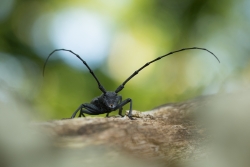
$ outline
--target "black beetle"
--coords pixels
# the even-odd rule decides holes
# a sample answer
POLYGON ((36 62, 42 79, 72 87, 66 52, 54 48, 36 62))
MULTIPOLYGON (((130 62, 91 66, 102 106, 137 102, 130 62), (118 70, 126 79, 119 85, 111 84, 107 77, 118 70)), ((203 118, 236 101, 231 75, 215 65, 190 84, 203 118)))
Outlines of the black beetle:
POLYGON ((44 65, 43 70, 43 75, 44 73, 45 67, 47 62, 49 58, 54 52, 59 51, 66 51, 70 52, 79 58, 82 62, 88 69, 89 71, 95 79, 97 83, 99 88, 103 93, 99 96, 95 98, 89 103, 85 103, 81 104, 73 114, 70 118, 74 118, 78 111, 80 111, 79 117, 83 116, 84 117, 85 117, 84 113, 91 115, 97 115, 107 113, 106 116, 107 118, 109 115, 109 113, 118 109, 119 109, 119 115, 123 117, 122 112, 123 108, 122 107, 128 103, 130 103, 130 107, 128 115, 129 118, 132 119, 132 99, 128 98, 124 100, 122 100, 122 96, 118 95, 117 93, 121 91, 124 87, 125 84, 136 75, 143 69, 152 63, 161 59, 162 58, 175 53, 178 52, 182 52, 180 51, 195 49, 204 50, 210 53, 220 62, 218 58, 210 51, 204 48, 194 47, 190 47, 192 48, 185 48, 178 50, 170 52, 151 61, 146 63, 146 64, 137 70, 130 76, 114 91, 106 91, 104 87, 103 87, 94 73, 85 61, 78 55, 73 52, 73 51, 65 49, 57 49, 52 52, 47 58, 44 65))

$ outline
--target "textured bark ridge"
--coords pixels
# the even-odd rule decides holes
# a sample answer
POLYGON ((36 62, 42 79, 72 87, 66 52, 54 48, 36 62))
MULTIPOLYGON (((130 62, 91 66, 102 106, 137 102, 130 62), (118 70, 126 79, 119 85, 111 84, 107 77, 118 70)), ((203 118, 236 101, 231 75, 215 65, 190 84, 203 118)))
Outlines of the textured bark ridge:
POLYGON ((59 120, 49 122, 39 123, 38 125, 52 136, 56 138, 55 144, 60 147, 73 148, 82 148, 90 146, 107 146, 116 151, 121 151, 133 156, 133 157, 167 161, 168 162, 178 160, 187 160, 196 159, 205 155, 203 154, 201 145, 205 138, 205 130, 196 123, 194 115, 198 112, 210 101, 210 97, 202 97, 180 103, 173 103, 160 106, 150 111, 141 112, 133 110, 133 115, 136 120, 131 120, 126 116, 122 118, 118 117, 101 118, 93 117, 71 119, 59 120))

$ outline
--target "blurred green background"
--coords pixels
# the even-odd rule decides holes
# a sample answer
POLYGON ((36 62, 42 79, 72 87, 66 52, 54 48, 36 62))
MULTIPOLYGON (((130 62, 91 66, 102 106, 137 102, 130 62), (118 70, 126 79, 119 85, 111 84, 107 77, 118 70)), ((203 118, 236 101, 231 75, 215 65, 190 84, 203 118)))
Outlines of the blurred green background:
MULTIPOLYGON (((229 93, 248 87, 250 83, 250 46, 250 0, 223 0, 219 1, 211 0, 188 0, 184 1, 178 0, 139 0, 135 1, 129 0, 81 0, 70 1, 48 0, 41 1, 21 0, 0 0, 0 102, 5 102, 9 100, 9 96, 6 92, 14 93, 20 100, 31 108, 35 119, 45 120, 66 118, 70 116, 81 103, 89 102, 95 97, 101 94, 94 79, 79 59, 67 52, 56 52, 50 59, 47 65, 44 78, 41 73, 46 58, 53 50, 62 48, 69 49, 80 55, 89 65, 107 90, 114 90, 128 77, 141 66, 157 57, 178 49, 195 46, 209 49, 219 57, 221 63, 219 64, 214 57, 205 51, 197 50, 184 51, 157 61, 146 68, 125 85, 124 89, 120 93, 124 99, 129 97, 133 99, 133 109, 144 111, 165 103, 181 101, 198 96, 224 92, 229 93)), ((128 109, 129 105, 123 108, 128 109)))

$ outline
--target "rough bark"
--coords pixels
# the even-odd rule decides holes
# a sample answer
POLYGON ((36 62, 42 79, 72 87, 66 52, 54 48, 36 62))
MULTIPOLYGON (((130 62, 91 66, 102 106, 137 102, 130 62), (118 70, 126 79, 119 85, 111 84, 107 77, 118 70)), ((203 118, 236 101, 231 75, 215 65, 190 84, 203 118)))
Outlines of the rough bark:
POLYGON ((137 120, 131 120, 126 116, 122 118, 120 117, 112 117, 106 118, 92 117, 71 119, 57 120, 49 122, 35 123, 50 135, 56 138, 55 143, 58 147, 75 148, 77 147, 82 148, 90 146, 108 146, 113 150, 125 152, 134 157, 143 158, 154 160, 160 160, 166 162, 170 162, 182 160, 191 160, 206 156, 202 150, 204 148, 200 145, 206 140, 205 129, 200 126, 195 119, 194 115, 202 110, 210 101, 211 97, 200 97, 195 99, 179 103, 166 104, 158 107, 150 111, 141 112, 133 110, 133 115, 137 120))

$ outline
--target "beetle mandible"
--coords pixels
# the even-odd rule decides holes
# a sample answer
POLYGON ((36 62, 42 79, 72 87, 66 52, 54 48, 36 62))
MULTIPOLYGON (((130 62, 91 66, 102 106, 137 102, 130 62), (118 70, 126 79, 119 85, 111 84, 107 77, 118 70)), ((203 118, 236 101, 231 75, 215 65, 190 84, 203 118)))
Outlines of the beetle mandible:
POLYGON ((122 100, 122 96, 118 95, 118 91, 119 93, 124 87, 127 82, 135 76, 143 69, 152 63, 159 60, 164 57, 168 56, 177 52, 180 52, 186 50, 196 49, 200 50, 204 50, 208 52, 214 56, 218 61, 220 63, 219 59, 218 58, 215 54, 208 50, 204 48, 195 47, 191 47, 189 48, 182 48, 182 49, 170 52, 151 61, 147 63, 137 70, 131 75, 119 86, 117 88, 115 91, 106 91, 94 73, 85 61, 78 55, 72 51, 71 50, 63 49, 57 49, 50 53, 46 60, 44 64, 43 70, 43 74, 44 76, 45 67, 48 61, 48 60, 53 53, 59 51, 65 51, 69 52, 73 54, 82 61, 83 64, 87 67, 89 71, 96 81, 98 85, 98 87, 102 92, 101 96, 96 97, 89 103, 84 103, 80 105, 72 115, 71 118, 75 117, 78 111, 80 111, 79 116, 80 118, 81 116, 85 117, 84 113, 86 114, 93 115, 97 115, 106 113, 106 117, 108 117, 110 112, 114 111, 119 109, 119 115, 123 117, 122 112, 123 108, 122 107, 130 102, 130 106, 128 116, 131 120, 133 120, 132 115, 132 99, 128 98, 124 100, 122 100))

